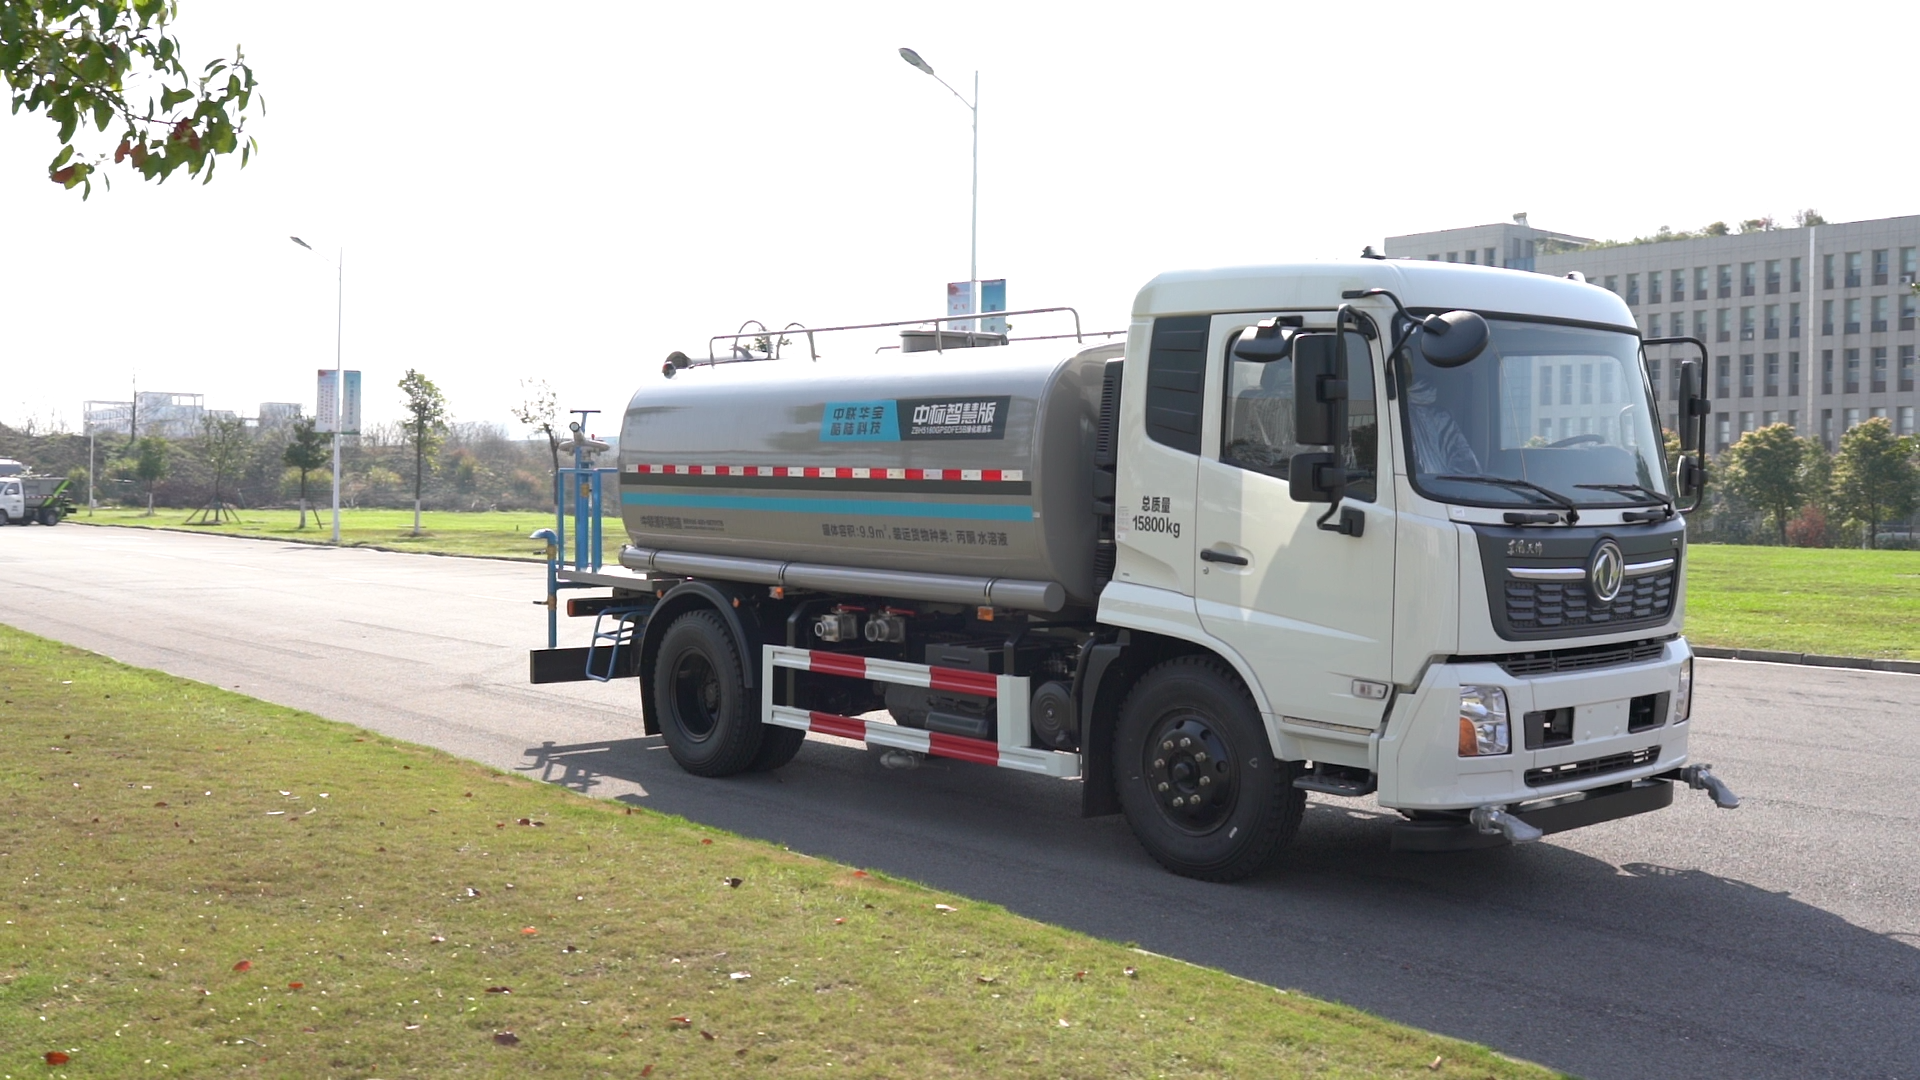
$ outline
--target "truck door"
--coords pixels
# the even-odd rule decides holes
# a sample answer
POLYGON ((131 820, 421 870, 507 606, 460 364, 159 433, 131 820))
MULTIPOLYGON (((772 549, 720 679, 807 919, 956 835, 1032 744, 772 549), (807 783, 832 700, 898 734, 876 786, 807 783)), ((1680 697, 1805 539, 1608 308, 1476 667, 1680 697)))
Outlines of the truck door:
MULTIPOLYGON (((1235 649, 1256 673, 1273 711, 1347 738, 1378 729, 1391 670, 1395 542, 1390 478, 1378 478, 1379 462, 1392 460, 1382 452, 1375 373, 1380 343, 1349 332, 1349 488, 1343 504, 1361 510, 1366 525, 1358 537, 1317 528, 1326 504, 1294 502, 1289 493, 1288 460, 1299 448, 1293 443, 1292 362, 1250 363, 1230 356, 1237 333, 1267 316, 1257 313, 1213 316, 1208 349, 1209 387, 1214 387, 1205 431, 1218 434, 1201 452, 1198 477, 1195 589, 1199 619, 1206 630, 1235 649)), ((1329 314, 1309 314, 1307 329, 1332 324, 1329 314)), ((1357 749, 1364 763, 1370 750, 1364 739, 1357 749)))

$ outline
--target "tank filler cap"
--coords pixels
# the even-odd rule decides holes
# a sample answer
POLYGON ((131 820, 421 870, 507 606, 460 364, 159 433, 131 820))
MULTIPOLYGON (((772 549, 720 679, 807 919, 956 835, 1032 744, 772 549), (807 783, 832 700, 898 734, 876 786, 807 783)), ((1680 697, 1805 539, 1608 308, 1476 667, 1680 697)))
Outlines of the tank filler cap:
POLYGON ((662 375, 669 379, 673 378, 677 371, 691 366, 692 361, 682 352, 676 350, 668 355, 662 367, 662 375))

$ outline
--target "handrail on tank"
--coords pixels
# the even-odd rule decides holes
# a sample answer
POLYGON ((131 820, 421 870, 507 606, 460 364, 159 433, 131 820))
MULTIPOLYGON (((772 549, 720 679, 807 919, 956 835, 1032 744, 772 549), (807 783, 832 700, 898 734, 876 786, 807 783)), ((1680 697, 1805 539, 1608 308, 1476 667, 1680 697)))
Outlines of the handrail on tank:
MULTIPOLYGON (((1110 331, 1087 331, 1083 334, 1064 334, 1009 337, 1006 343, 1056 340, 1074 338, 1081 344, 1084 336, 1105 337, 1123 336, 1129 332, 1126 330, 1114 330, 1110 331)), ((877 346, 875 353, 901 349, 900 344, 877 346)))
MULTIPOLYGON (((1075 308, 1066 305, 1009 311, 979 312, 965 315, 945 314, 929 319, 917 319, 823 327, 807 327, 792 322, 779 333, 783 336, 787 330, 796 329, 807 336, 811 360, 818 361, 815 334, 831 332, 914 326, 933 325, 937 331, 941 322, 972 322, 987 318, 1002 318, 1019 315, 1065 312, 1072 314, 1075 329, 1072 335, 1057 335, 1062 338, 1072 336, 1078 341, 1084 340, 1079 314, 1075 308)), ((709 356, 704 366, 743 361, 748 358, 720 359, 713 354, 716 343, 723 340, 736 341, 743 338, 768 337, 777 357, 778 337, 769 333, 762 324, 759 333, 745 332, 712 336, 709 341, 709 356)), ((936 333, 935 352, 944 352, 940 336, 936 333)))

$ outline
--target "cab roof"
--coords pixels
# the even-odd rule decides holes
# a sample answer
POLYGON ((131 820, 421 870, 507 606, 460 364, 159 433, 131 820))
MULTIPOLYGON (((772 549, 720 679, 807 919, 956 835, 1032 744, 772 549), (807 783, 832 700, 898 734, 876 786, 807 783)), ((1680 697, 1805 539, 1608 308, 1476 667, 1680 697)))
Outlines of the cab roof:
POLYGON ((1132 309, 1135 317, 1278 309, 1336 308, 1344 291, 1378 288, 1390 290, 1410 309, 1467 309, 1489 314, 1529 315, 1616 327, 1637 333, 1631 311, 1617 294, 1595 285, 1524 271, 1429 261, 1363 259, 1169 272, 1157 276, 1138 292, 1132 309))

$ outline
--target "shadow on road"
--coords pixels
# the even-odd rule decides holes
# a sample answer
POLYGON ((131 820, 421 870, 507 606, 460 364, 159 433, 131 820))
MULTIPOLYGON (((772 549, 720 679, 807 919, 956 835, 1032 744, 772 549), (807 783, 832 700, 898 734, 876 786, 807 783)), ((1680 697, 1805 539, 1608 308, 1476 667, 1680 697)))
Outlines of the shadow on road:
MULTIPOLYGON (((657 737, 568 745, 545 744, 526 750, 528 774, 590 794, 607 779, 638 784, 646 794, 625 801, 1004 905, 1021 914, 1349 1004, 1600 1080, 1682 1075, 1799 1078, 1920 1077, 1920 947, 1863 929, 1827 911, 1734 879, 1646 862, 1610 863, 1551 840, 1524 847, 1440 855, 1396 854, 1388 849, 1394 815, 1367 803, 1315 802, 1282 863, 1252 882, 1220 887, 1171 876, 1151 863, 1120 818, 1081 819, 1078 785, 935 759, 909 773, 881 769, 875 753, 812 740, 783 771, 712 782, 681 773, 657 737)), ((1678 805, 1648 832, 1647 853, 1670 850, 1659 829, 1685 830, 1693 808, 1678 805)))

